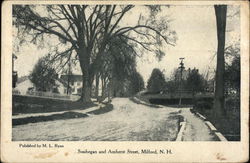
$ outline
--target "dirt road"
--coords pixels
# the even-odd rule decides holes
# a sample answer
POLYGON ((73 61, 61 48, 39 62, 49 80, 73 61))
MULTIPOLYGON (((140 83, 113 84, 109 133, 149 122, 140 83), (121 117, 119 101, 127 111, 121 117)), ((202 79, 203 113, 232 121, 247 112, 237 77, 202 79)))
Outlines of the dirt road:
POLYGON ((72 119, 43 122, 14 126, 13 129, 13 141, 19 141, 23 140, 30 141, 68 141, 117 141, 115 140, 124 141, 174 141, 178 131, 178 119, 177 113, 179 109, 167 107, 155 108, 135 103, 126 98, 115 98, 112 102, 114 109, 107 113, 99 115, 89 115, 89 117, 72 119))

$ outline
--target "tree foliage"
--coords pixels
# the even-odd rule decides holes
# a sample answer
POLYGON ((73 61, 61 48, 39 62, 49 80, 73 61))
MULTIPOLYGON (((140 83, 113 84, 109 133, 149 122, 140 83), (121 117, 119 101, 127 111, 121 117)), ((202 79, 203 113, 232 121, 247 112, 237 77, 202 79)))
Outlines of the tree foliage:
POLYGON ((136 70, 135 72, 131 72, 131 75, 127 78, 126 79, 121 81, 115 80, 114 82, 115 86, 113 91, 115 98, 116 96, 125 97, 129 97, 133 96, 144 89, 144 81, 141 75, 136 70))
POLYGON ((148 78, 147 88, 149 92, 151 92, 158 93, 164 89, 166 83, 163 73, 158 69, 157 68, 153 69, 153 70, 149 79, 148 78))
POLYGON ((182 81, 181 78, 180 73, 180 69, 175 69, 172 74, 169 81, 166 82, 166 87, 169 93, 175 93, 179 90, 182 90, 191 91, 193 95, 198 92, 201 92, 205 90, 206 86, 206 82, 204 78, 199 72, 199 70, 195 68, 191 69, 186 70, 184 68, 183 72, 182 81))
POLYGON ((53 68, 51 64, 48 64, 48 56, 46 56, 41 58, 40 58, 34 67, 29 77, 31 81, 35 86, 38 91, 55 91, 52 89, 56 87, 56 82, 55 82, 57 78, 58 77, 56 72, 54 68, 53 68))
POLYGON ((164 93, 168 93, 172 94, 176 92, 178 90, 179 84, 176 80, 170 80, 166 82, 166 86, 167 92, 164 93))
POLYGON ((140 73, 136 71, 136 72, 133 73, 130 78, 130 94, 133 95, 134 95, 139 92, 143 90, 145 86, 143 78, 140 73))
POLYGON ((137 54, 134 50, 130 48, 126 42, 129 40, 123 40, 117 39, 116 41, 112 42, 111 41, 109 52, 110 57, 109 58, 110 62, 107 64, 111 69, 108 71, 105 70, 106 73, 110 72, 111 74, 111 80, 113 80, 112 84, 113 88, 114 95, 116 95, 116 92, 121 92, 119 93, 125 96, 131 96, 142 90, 144 87, 144 82, 142 77, 136 70, 136 58, 137 54))
POLYGON ((108 89, 112 89, 114 97, 115 96, 120 93, 118 92, 124 92, 121 94, 128 94, 129 85, 131 76, 136 70, 136 55, 134 51, 126 44, 125 39, 122 43, 120 39, 115 40, 117 41, 112 42, 109 44, 109 48, 105 51, 105 57, 103 57, 101 64, 100 76, 103 82, 103 87, 107 88, 108 83, 111 88, 108 89))
POLYGON ((240 55, 235 55, 231 63, 226 65, 225 70, 225 81, 226 89, 226 93, 229 93, 233 91, 237 91, 236 92, 239 96, 240 92, 240 76, 241 78, 240 71, 240 55))
POLYGON ((195 68, 191 70, 188 75, 186 81, 186 89, 192 90, 192 93, 195 94, 195 93, 204 91, 205 87, 205 81, 202 75, 200 74, 199 73, 198 69, 195 69, 195 68))

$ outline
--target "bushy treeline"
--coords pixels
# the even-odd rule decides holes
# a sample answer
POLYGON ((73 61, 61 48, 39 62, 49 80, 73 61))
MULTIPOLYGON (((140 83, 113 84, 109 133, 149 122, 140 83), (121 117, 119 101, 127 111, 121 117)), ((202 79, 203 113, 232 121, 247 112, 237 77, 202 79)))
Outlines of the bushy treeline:
POLYGON ((174 72, 170 80, 166 81, 163 72, 156 68, 154 68, 147 84, 147 88, 148 92, 155 93, 175 93, 179 91, 187 91, 192 92, 192 94, 205 91, 208 87, 207 82, 204 78, 199 72, 198 69, 194 68, 192 69, 184 70, 182 75, 180 75, 180 71, 178 70, 174 71, 174 72))

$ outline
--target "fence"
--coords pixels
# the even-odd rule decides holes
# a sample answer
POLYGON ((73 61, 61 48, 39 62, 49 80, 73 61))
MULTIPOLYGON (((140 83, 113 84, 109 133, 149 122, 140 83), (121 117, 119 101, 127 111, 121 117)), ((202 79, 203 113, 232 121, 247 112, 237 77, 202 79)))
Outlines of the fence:
POLYGON ((173 91, 162 91, 158 93, 155 93, 147 92, 142 95, 150 98, 161 98, 159 99, 164 98, 162 99, 169 98, 181 98, 179 97, 184 98, 203 98, 207 97, 209 98, 214 96, 214 94, 209 92, 201 92, 193 94, 193 92, 189 90, 177 90, 173 91))
POLYGON ((74 101, 79 99, 80 97, 81 96, 75 95, 70 95, 55 93, 50 92, 34 91, 28 91, 25 93, 21 93, 21 92, 17 90, 13 90, 12 93, 14 95, 18 95, 31 96, 36 97, 51 98, 57 99, 68 100, 74 101))

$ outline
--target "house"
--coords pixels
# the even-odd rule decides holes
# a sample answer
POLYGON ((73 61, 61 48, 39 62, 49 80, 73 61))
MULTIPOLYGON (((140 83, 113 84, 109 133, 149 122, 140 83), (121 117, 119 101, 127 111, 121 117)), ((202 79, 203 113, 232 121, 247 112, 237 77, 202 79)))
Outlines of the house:
MULTIPOLYGON (((39 91, 31 81, 28 76, 24 76, 19 78, 18 77, 16 87, 13 89, 23 95, 27 94, 30 91, 39 91)), ((60 81, 59 79, 55 81, 55 85, 51 90, 45 91, 47 92, 63 94, 66 94, 64 93, 64 89, 65 89, 67 85, 62 81, 60 81)))
MULTIPOLYGON (((82 75, 75 75, 71 74, 73 75, 59 75, 58 79, 55 80, 55 85, 52 89, 45 91, 47 92, 63 94, 65 94, 80 95, 82 91, 82 75)), ((21 94, 26 94, 30 91, 39 91, 35 86, 30 80, 28 76, 24 76, 17 79, 17 81, 16 88, 13 89, 21 94)))
POLYGON ((67 83, 66 86, 65 88, 64 86, 64 94, 67 94, 67 92, 70 94, 76 94, 80 95, 81 94, 83 85, 82 84, 82 75, 76 75, 72 74, 70 75, 62 75, 59 77, 60 81, 64 82, 62 83, 67 83))
POLYGON ((24 94, 28 93, 26 92, 35 88, 34 85, 30 80, 28 76, 24 76, 22 77, 17 79, 16 86, 14 89, 15 90, 19 92, 19 93, 24 95, 24 94))

